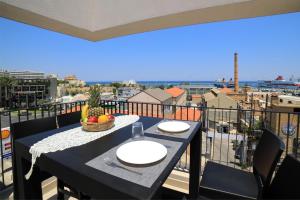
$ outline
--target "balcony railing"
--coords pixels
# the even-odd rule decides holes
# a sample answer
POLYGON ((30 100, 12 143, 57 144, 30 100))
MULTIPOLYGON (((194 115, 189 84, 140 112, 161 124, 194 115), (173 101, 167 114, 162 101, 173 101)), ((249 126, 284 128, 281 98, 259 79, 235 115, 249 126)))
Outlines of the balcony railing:
MULTIPOLYGON (((213 160, 229 166, 246 170, 252 170, 252 156, 259 138, 264 128, 270 129, 285 141, 286 147, 284 155, 289 153, 300 157, 300 136, 299 132, 300 118, 300 113, 284 112, 276 112, 269 110, 248 110, 238 107, 237 109, 219 108, 209 108, 205 106, 193 107, 195 106, 169 105, 147 103, 116 101, 101 101, 100 103, 106 113, 113 114, 138 114, 136 115, 168 119, 198 121, 202 121, 202 153, 203 161, 202 166, 203 168, 207 160, 213 160)), ((1 169, 0 170, 0 190, 4 189, 12 184, 11 157, 11 137, 7 134, 11 123, 63 114, 69 112, 81 111, 82 106, 87 103, 79 100, 79 102, 43 105, 36 107, 19 110, 12 110, 0 112, 0 126, 2 129, 2 136, 0 140, 1 169)), ((189 148, 188 148, 176 166, 176 170, 187 172, 189 171, 189 148)))

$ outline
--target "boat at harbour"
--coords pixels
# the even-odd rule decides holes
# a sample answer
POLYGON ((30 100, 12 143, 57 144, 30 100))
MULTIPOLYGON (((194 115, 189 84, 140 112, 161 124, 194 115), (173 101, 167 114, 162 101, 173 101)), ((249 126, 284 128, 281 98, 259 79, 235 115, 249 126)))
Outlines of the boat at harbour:
POLYGON ((296 80, 291 79, 289 80, 285 80, 282 75, 281 77, 280 75, 274 80, 264 80, 258 81, 258 87, 261 88, 268 88, 285 89, 300 89, 300 80, 294 81, 296 80))
POLYGON ((234 88, 234 84, 232 78, 227 82, 226 81, 224 77, 221 81, 220 79, 215 81, 214 86, 218 88, 225 88, 223 87, 230 88, 234 88))

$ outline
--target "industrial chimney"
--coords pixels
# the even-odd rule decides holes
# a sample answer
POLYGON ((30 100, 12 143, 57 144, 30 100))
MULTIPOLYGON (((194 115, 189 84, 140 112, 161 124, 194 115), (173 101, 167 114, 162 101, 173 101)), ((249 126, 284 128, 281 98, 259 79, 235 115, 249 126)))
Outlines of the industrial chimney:
POLYGON ((238 76, 238 54, 236 53, 234 53, 234 92, 238 93, 237 92, 239 91, 238 76))

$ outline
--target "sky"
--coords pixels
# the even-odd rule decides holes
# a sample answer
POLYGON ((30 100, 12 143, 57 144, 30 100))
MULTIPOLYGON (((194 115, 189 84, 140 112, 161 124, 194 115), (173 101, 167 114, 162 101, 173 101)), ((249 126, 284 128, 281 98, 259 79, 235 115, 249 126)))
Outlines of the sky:
POLYGON ((227 80, 233 76, 233 56, 236 51, 239 55, 239 79, 246 81, 264 80, 275 79, 277 75, 282 75, 287 79, 291 76, 300 77, 300 13, 281 15, 203 24, 180 27, 130 35, 97 42, 93 42, 50 31, 2 18, 0 18, 0 69, 15 70, 27 70, 43 72, 51 74, 58 74, 61 78, 67 75, 74 74, 79 78, 86 81, 117 81, 133 79, 139 81, 158 80, 162 81, 179 80, 202 81, 211 81, 225 77, 227 80))

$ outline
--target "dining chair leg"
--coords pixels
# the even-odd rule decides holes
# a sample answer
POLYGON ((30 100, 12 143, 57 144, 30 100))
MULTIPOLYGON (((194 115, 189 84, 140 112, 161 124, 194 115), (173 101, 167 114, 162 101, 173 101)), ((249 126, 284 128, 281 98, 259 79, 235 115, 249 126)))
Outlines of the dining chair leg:
POLYGON ((57 200, 64 200, 64 194, 61 190, 64 188, 64 185, 62 181, 58 179, 57 180, 57 200))
POLYGON ((79 195, 79 200, 87 200, 91 199, 89 196, 85 195, 80 192, 79 195))

